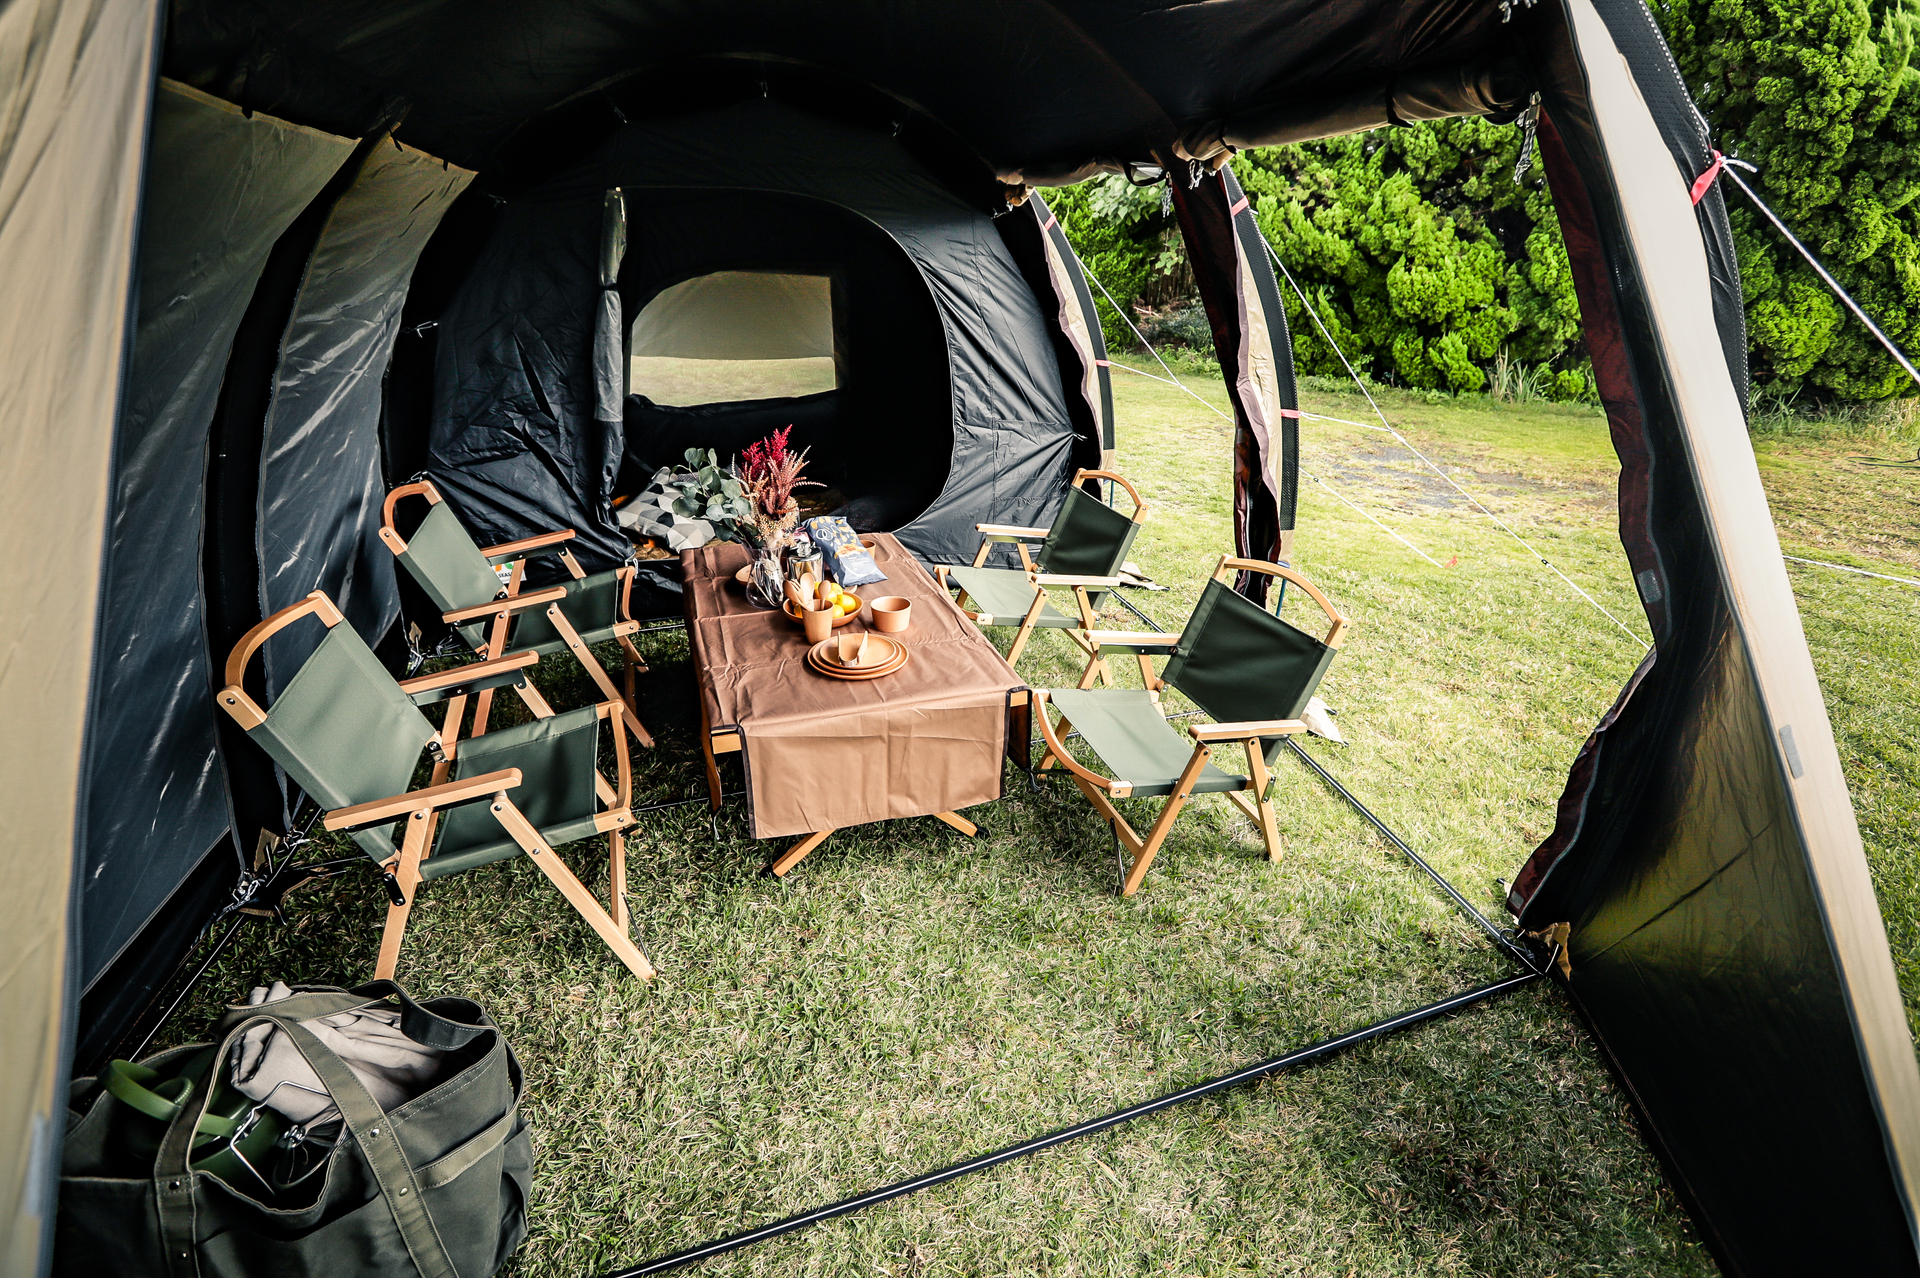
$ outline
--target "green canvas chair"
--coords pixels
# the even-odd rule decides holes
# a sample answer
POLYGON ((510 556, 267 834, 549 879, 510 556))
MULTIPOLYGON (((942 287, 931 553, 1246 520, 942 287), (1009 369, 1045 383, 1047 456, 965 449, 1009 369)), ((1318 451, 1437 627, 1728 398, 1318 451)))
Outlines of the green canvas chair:
POLYGON ((1096 612, 1107 590, 1119 586, 1119 573, 1149 508, 1133 486, 1118 473, 1083 469, 1076 473, 1059 514, 1049 529, 978 523, 984 540, 971 568, 937 568, 943 584, 959 588, 958 602, 969 618, 982 627, 1017 626, 1007 657, 1009 664, 1016 662, 1036 628, 1058 628, 1091 655, 1083 636, 1096 628, 1096 612), (1135 507, 1131 517, 1102 502, 1082 488, 1084 480, 1112 480, 1127 492, 1135 507), (1011 543, 1016 548, 1023 567, 998 569, 984 566, 993 545, 1011 543), (1046 594, 1049 587, 1071 588, 1075 598, 1077 616, 1068 616, 1054 607, 1046 594), (1028 553, 1029 542, 1040 542, 1037 557, 1028 553))
POLYGON ((1065 768, 1088 800, 1110 823, 1121 851, 1121 894, 1134 894, 1176 818, 1193 794, 1223 793, 1256 823, 1271 860, 1281 855, 1270 768, 1284 738, 1306 730, 1299 717, 1343 641, 1350 621, 1303 575, 1282 565, 1223 556, 1185 629, 1179 635, 1092 631, 1088 638, 1096 651, 1079 688, 1035 692, 1036 700, 1053 705, 1061 717, 1052 723, 1043 707, 1037 716, 1047 748, 1039 769, 1065 768), (1234 592, 1229 582, 1241 570, 1279 577, 1300 587, 1331 620, 1325 637, 1317 639, 1234 592), (1146 684, 1143 690, 1090 688, 1098 663, 1110 652, 1136 655, 1146 684), (1190 726, 1183 735, 1167 722, 1160 701, 1160 692, 1170 685, 1211 717, 1232 721, 1190 726), (1151 828, 1142 836, 1113 806, 1116 798, 1161 796, 1167 799, 1151 828), (1073 759, 1063 742, 1074 729, 1112 775, 1105 777, 1073 759), (1211 762, 1214 749, 1236 743, 1244 747, 1247 775, 1226 771, 1211 762), (1154 656, 1168 658, 1163 675, 1156 677, 1149 661, 1154 656))
MULTIPOLYGON (((609 701, 620 703, 622 720, 641 746, 654 744, 638 716, 634 705, 635 675, 646 671, 645 662, 629 637, 640 625, 631 619, 629 603, 635 571, 631 566, 588 577, 564 543, 577 535, 570 528, 480 550, 430 481, 401 485, 386 495, 379 537, 469 646, 482 659, 497 659, 521 650, 543 655, 569 651, 609 701), (572 577, 563 585, 520 593, 525 559, 542 553, 557 555, 572 577), (427 500, 430 511, 410 538, 402 538, 394 524, 397 502, 413 495, 427 500), (623 654, 625 693, 619 692, 588 646, 610 640, 617 641, 623 654), (510 580, 503 590, 494 566, 511 564, 510 580)), ((483 693, 476 709, 475 734, 485 733, 493 694, 483 693)), ((520 693, 537 716, 547 709, 530 683, 520 693)))
POLYGON ((650 980, 655 971, 627 934, 624 830, 632 825, 630 768, 625 736, 616 725, 612 733, 618 783, 609 783, 597 766, 601 725, 622 715, 619 701, 605 702, 460 741, 459 731, 468 698, 524 682, 538 655, 524 652, 397 683, 322 591, 255 625, 231 651, 217 702, 324 811, 324 828, 348 833, 386 872, 392 898, 376 963, 375 979, 392 978, 418 885, 525 852, 635 975, 650 980), (325 637, 271 706, 263 708, 243 688, 247 664, 271 636, 311 615, 328 629, 325 637), (601 834, 608 835, 611 849, 611 917, 552 848, 601 834), (437 731, 417 707, 447 700, 446 727, 437 731), (429 785, 408 789, 423 750, 434 759, 429 785), (405 827, 397 844, 392 831, 397 822, 405 827))

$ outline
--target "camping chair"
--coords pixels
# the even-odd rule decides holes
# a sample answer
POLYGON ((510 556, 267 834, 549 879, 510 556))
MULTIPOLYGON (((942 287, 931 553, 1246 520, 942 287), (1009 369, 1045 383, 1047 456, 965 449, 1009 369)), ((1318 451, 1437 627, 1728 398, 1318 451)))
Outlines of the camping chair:
POLYGON ((1039 769, 1061 765, 1113 828, 1124 896, 1134 894, 1183 805, 1195 794, 1223 793, 1256 823, 1271 861, 1281 855, 1269 770, 1284 738, 1306 730, 1299 718, 1342 642, 1350 621, 1306 577, 1280 564, 1223 556, 1185 629, 1180 635, 1093 631, 1088 637, 1096 652, 1078 688, 1036 692, 1037 700, 1052 703, 1061 715, 1056 725, 1043 710, 1037 715, 1047 748, 1039 769), (1230 575, 1241 570, 1277 576, 1302 588, 1324 611, 1332 624, 1323 639, 1317 639, 1231 590, 1230 575), (1135 654, 1146 685, 1144 690, 1091 688, 1100 660, 1109 652, 1135 654), (1232 721, 1190 726, 1183 737, 1164 718, 1159 692, 1169 686, 1184 694, 1210 716, 1232 721), (1114 798, 1166 796, 1165 805, 1143 837, 1115 809, 1114 798), (1063 742, 1074 728, 1113 776, 1103 776, 1073 760, 1063 742), (1248 775, 1226 772, 1210 762, 1214 747, 1238 742, 1244 747, 1248 775), (1153 675, 1152 656, 1169 657, 1162 676, 1153 675))
POLYGON ((650 980, 655 971, 627 934, 624 830, 631 825, 631 776, 625 735, 616 726, 612 734, 618 785, 608 783, 596 764, 601 722, 623 715, 619 701, 599 703, 461 741, 458 733, 468 697, 524 680, 538 654, 524 652, 396 683, 324 593, 316 591, 249 629, 229 655, 218 703, 324 811, 324 828, 348 833, 383 869, 391 900, 377 960, 376 979, 391 979, 418 885, 525 852, 635 975, 650 980), (263 709, 242 687, 248 662, 270 637, 311 614, 328 632, 272 705, 263 709), (554 852, 553 847, 601 834, 610 838, 612 917, 554 852), (429 785, 408 790, 423 748, 434 760, 429 785), (437 732, 417 707, 447 700, 446 728, 437 732), (397 848, 390 831, 404 821, 405 834, 397 848))
MULTIPOLYGON (((641 746, 653 746, 653 740, 639 719, 634 705, 635 675, 648 669, 629 636, 640 628, 629 616, 630 595, 636 569, 630 566, 588 577, 564 543, 577 535, 570 528, 480 550, 430 481, 400 485, 386 496, 379 536, 469 646, 482 659, 497 659, 521 650, 543 655, 569 650, 607 700, 620 704, 622 720, 641 746), (564 585, 520 593, 526 557, 542 553, 556 554, 572 576, 564 585), (625 694, 619 693, 588 645, 615 639, 623 652, 625 694), (410 538, 402 538, 393 521, 398 501, 418 495, 429 501, 429 512, 410 538), (510 578, 504 591, 493 567, 511 563, 510 578)), ((475 713, 474 736, 486 733, 493 693, 482 692, 475 713)), ((546 708, 530 681, 519 692, 537 716, 546 708)))
POLYGON ((958 587, 960 608, 979 626, 1018 626, 1007 656, 1008 664, 1016 663, 1035 628, 1064 628, 1072 641, 1093 655, 1082 635, 1096 628, 1096 612, 1107 590, 1119 586, 1119 574, 1149 507, 1134 487, 1116 472, 1082 469, 1074 475, 1066 500, 1050 529, 977 523, 983 541, 971 568, 936 568, 943 583, 958 587), (1102 502, 1080 486, 1087 480, 1110 479, 1126 490, 1135 507, 1131 517, 1102 502), (1022 564, 1019 569, 984 566, 994 544, 1014 544, 1022 564), (1069 587, 1074 593, 1078 617, 1069 617, 1053 607, 1046 592, 1047 587, 1069 587), (1037 557, 1029 554, 1027 542, 1041 542, 1037 557))

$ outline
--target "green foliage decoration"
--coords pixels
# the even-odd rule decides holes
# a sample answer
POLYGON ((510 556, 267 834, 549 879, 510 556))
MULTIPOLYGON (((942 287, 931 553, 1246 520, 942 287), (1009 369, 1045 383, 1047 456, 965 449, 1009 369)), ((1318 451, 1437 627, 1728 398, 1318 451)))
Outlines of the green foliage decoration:
POLYGON ((743 486, 732 468, 721 466, 714 450, 690 449, 684 453, 685 466, 675 466, 661 481, 676 493, 670 505, 673 514, 710 521, 714 527, 716 540, 738 540, 740 527, 752 525, 753 511, 743 486))
MULTIPOLYGON (((1670 0, 1654 8, 1684 78, 1715 130, 1717 146, 1760 166, 1748 180, 1897 344, 1911 352, 1920 341, 1920 100, 1920 73, 1913 64, 1920 3, 1909 0, 1670 0)), ((1753 379, 1759 388, 1827 400, 1875 400, 1916 393, 1911 380, 1740 193, 1726 191, 1746 301, 1753 379)))

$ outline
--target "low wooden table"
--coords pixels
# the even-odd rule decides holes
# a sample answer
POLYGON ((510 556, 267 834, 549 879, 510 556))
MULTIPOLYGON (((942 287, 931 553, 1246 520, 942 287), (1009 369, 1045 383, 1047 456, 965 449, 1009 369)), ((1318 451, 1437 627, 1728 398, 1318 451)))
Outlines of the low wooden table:
MULTIPOLYGON (((726 542, 682 553, 688 630, 702 707, 703 738, 711 802, 717 809, 721 795, 716 756, 742 754, 755 838, 801 837, 771 863, 772 873, 783 876, 836 829, 888 819, 931 815, 972 836, 978 828, 956 810, 999 798, 1007 756, 1023 762, 1028 748, 1030 697, 1025 684, 920 563, 889 534, 863 537, 888 580, 853 590, 865 600, 896 594, 912 600, 912 626, 899 637, 912 653, 904 669, 868 682, 838 680, 815 672, 804 663, 808 646, 800 627, 781 613, 751 605, 733 575, 749 558, 744 547, 726 542)), ((866 612, 835 634, 859 634, 871 614, 866 612)))

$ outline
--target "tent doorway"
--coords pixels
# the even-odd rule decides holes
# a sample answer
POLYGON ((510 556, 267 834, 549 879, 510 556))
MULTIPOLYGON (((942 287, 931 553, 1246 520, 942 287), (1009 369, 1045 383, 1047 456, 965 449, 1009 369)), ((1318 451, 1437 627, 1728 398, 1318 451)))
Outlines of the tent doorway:
POLYGON ((629 335, 630 390, 664 406, 688 407, 706 403, 806 396, 836 389, 831 276, 749 271, 722 271, 691 279, 663 290, 636 315, 629 335))
POLYGON ((846 208, 803 196, 734 190, 646 192, 628 187, 626 202, 629 247, 619 275, 623 308, 632 316, 622 464, 614 497, 638 491, 659 468, 680 463, 689 448, 711 448, 725 464, 756 439, 791 424, 793 445, 810 449, 809 475, 826 487, 801 491, 810 506, 838 511, 864 530, 901 528, 929 508, 947 484, 953 447, 951 381, 944 330, 926 284, 910 257, 880 228, 846 208))

